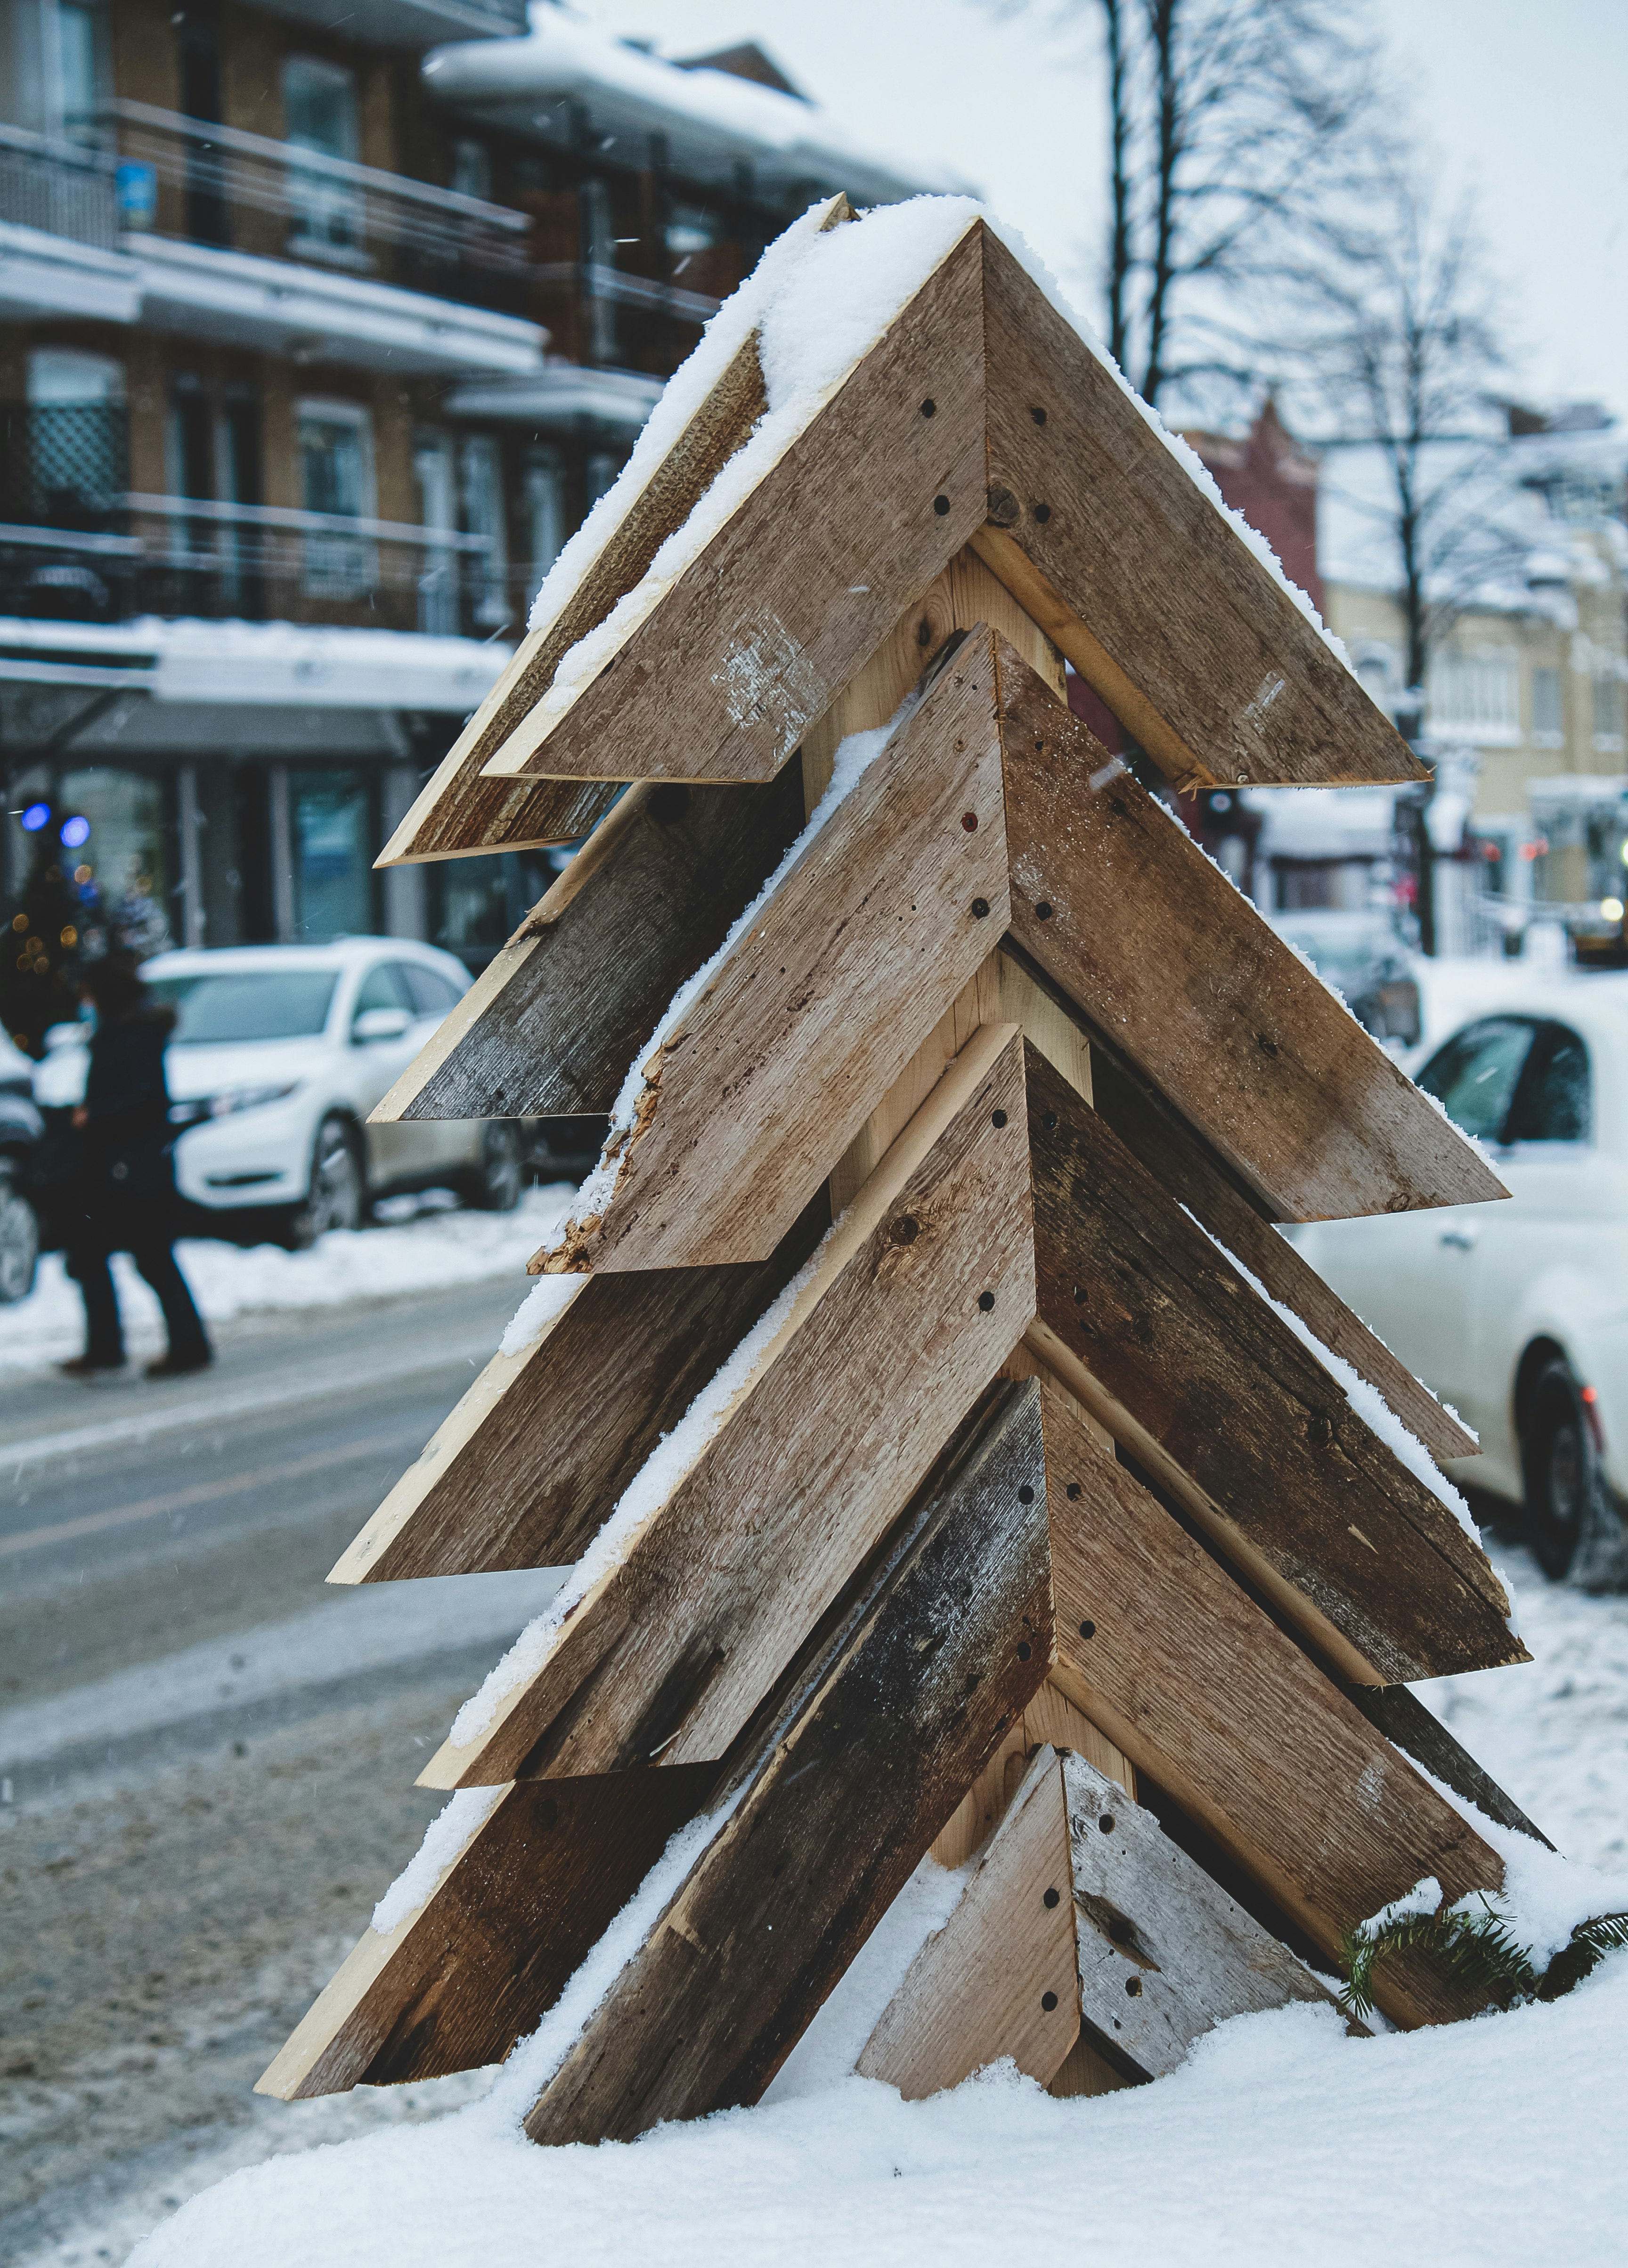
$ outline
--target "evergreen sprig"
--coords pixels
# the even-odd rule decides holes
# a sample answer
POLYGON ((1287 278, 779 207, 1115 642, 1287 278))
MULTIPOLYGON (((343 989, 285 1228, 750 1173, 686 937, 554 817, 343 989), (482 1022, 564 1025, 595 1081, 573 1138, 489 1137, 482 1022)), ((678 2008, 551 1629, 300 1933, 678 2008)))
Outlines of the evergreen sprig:
POLYGON ((1362 1926, 1344 1934, 1340 1963, 1347 1981, 1338 2003, 1343 2014, 1365 2020, 1374 2009, 1374 1975, 1377 1962, 1386 1955, 1411 1950, 1423 1955, 1444 1982, 1469 1996, 1482 1996, 1486 2004, 1506 2010, 1528 1999, 1551 2002, 1573 1990, 1610 1951, 1628 1948, 1628 1913, 1606 1914, 1577 1924, 1569 1940, 1540 1974, 1531 1950, 1520 1943, 1507 1924, 1482 1895, 1479 1908, 1403 1916, 1373 1932, 1362 1926))

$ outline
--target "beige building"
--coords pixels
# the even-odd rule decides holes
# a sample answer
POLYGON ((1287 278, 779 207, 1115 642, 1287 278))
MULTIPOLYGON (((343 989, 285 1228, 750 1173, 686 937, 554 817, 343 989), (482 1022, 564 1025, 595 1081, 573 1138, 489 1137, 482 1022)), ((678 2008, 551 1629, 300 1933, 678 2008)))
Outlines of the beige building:
MULTIPOLYGON (((1628 841, 1628 431, 1602 423, 1582 424, 1586 413, 1498 441, 1441 445, 1425 467, 1428 488, 1445 496, 1431 594, 1446 614, 1432 651, 1425 689, 1425 745, 1438 761, 1440 810, 1433 824, 1439 854, 1479 865, 1479 880, 1512 926, 1527 902, 1573 908, 1573 924, 1626 895, 1624 846, 1628 841)), ((1387 506, 1385 468, 1376 451, 1332 450, 1323 458, 1319 503, 1319 556, 1327 617, 1376 700, 1394 713, 1404 695, 1406 643, 1396 547, 1387 506)))

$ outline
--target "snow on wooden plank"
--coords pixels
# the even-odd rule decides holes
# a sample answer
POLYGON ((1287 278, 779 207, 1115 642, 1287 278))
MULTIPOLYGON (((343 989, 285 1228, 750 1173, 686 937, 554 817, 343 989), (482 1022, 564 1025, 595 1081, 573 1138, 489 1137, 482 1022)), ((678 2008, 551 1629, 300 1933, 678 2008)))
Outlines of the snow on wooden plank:
POLYGON ((1320 1341, 1364 1376, 1434 1458, 1440 1461, 1478 1454, 1478 1441, 1364 1324, 1263 1215, 1259 1199, 1246 1192, 1203 1140, 1124 1060, 1100 1039, 1093 1041, 1093 1104, 1128 1149, 1259 1279, 1270 1295, 1299 1314, 1320 1341))
MULTIPOLYGON (((1058 1652, 1054 1680, 1335 1962, 1344 1932, 1433 1874, 1449 1900, 1502 1884, 1503 1861, 1138 1481, 1097 1445, 1061 1399, 1042 1384, 1058 1652)), ((1470 2014, 1469 2006, 1421 1964, 1400 1959, 1380 1969, 1379 2005, 1404 2026, 1470 2014)))
POLYGON ((917 596, 984 519, 986 506, 980 228, 973 222, 843 382, 740 500, 721 530, 675 581, 651 577, 648 604, 624 630, 614 654, 562 710, 546 704, 519 721, 485 768, 490 787, 519 775, 587 780, 606 777, 618 748, 636 748, 639 777, 723 781, 770 778, 917 596))
POLYGON ((371 1115, 372 1123, 493 1116, 609 1115, 634 1052, 647 1042, 678 985, 717 949, 733 922, 775 867, 804 823, 801 788, 794 764, 764 787, 695 789, 672 784, 637 784, 628 791, 371 1115))
POLYGON ((710 1432, 697 1414, 652 1459, 567 1588, 462 1714, 420 1783, 450 1788, 659 1762, 693 1763, 720 1756, 856 1566, 877 1542, 1024 1329, 1034 1308, 1033 1247, 1020 1052, 1010 1026, 981 1029, 759 1330, 770 1333, 710 1432))
POLYGON ((514 1352, 496 1354, 335 1565, 328 1580, 338 1584, 569 1565, 578 1558, 639 1469, 738 1343, 808 1257, 829 1220, 822 1195, 796 1223, 769 1261, 754 1266, 661 1270, 564 1280, 571 1304, 538 1324, 537 1335, 514 1352))
POLYGON ((893 2085, 910 2101, 958 2084, 973 2072, 1006 2056, 1044 2087, 1056 2077, 1079 2033, 1080 2008, 1068 1823, 1057 1751, 1042 1747, 943 1926, 926 1940, 858 2058, 858 2073, 893 2085))
POLYGON ((925 1852, 937 1830, 1043 1676, 1053 1646, 1037 1388, 1005 1385, 944 1477, 906 1522, 906 1547, 862 1594, 835 1648, 770 1735, 735 1809, 536 2101, 525 2129, 539 2143, 629 2139, 658 2122, 756 2101, 925 1852))
POLYGON ((1083 1756, 1070 1755, 1060 1760, 1076 1924, 1080 2013, 1101 2048, 1138 2078, 1155 2079, 1179 2066, 1199 2036, 1229 2017, 1302 2001, 1330 2001, 1326 1987, 1166 1835, 1153 1815, 1129 1800, 1083 1756))
POLYGON ((1119 1438, 1120 1412, 1131 1418, 1132 1454, 1151 1441, 1156 1474, 1173 1466, 1193 1484, 1182 1498, 1215 1540, 1330 1657, 1343 1674, 1376 1685, 1523 1660, 1526 1653, 1508 1627, 1509 1601, 1471 1532, 1353 1409, 1336 1381, 1094 1110, 1086 1108, 1031 1047, 1028 1052, 1039 1319, 1096 1383, 1103 1407, 1080 1397, 1119 1438))
POLYGON ((258 2082, 256 2092, 291 2100, 434 2077, 497 2061, 532 2029, 640 1881, 668 1838, 703 1804, 717 1775, 706 1768, 686 1772, 612 1775, 551 1786, 537 1781, 508 1788, 462 1849, 453 1852, 421 1904, 383 1934, 370 1927, 258 2082))
MULTIPOLYGON (((575 838, 589 830, 614 799, 615 789, 602 781, 500 780, 485 777, 484 768, 546 691, 564 655, 608 615, 622 594, 640 582, 660 544, 681 525, 732 455, 744 444, 766 405, 755 339, 748 338, 736 353, 563 609, 527 634, 502 676, 475 711, 389 842, 378 863, 386 865, 575 838)), ((636 745, 619 734, 614 745, 627 751, 628 777, 640 776, 636 745)))
POLYGON ((1056 699, 1013 652, 998 656, 1014 939, 1263 1197, 1277 1218, 1293 1220, 1382 1213, 1503 1197, 1508 1193, 1468 1141, 1416 1087, 1170 816, 1056 699))
POLYGON ((1007 918, 1006 858, 990 633, 969 636, 829 816, 810 828, 764 903, 675 1020, 665 1020, 637 1094, 559 1246, 532 1263, 541 1270, 637 1269, 762 1260, 775 1245, 999 938, 1007 918))
POLYGON ((1321 784, 1423 779, 1424 768, 1267 567, 1182 464, 1111 371, 1053 306, 1007 247, 989 230, 983 232, 991 525, 975 540, 981 555, 1165 772, 1184 785, 1226 783, 1321 784))

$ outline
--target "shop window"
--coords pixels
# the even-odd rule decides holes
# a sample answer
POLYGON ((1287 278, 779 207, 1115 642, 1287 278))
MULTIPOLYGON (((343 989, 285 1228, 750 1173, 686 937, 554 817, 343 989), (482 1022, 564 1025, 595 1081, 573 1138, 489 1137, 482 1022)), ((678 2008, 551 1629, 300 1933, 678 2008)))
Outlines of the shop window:
POLYGON ((297 940, 370 933, 374 929, 372 850, 375 831, 367 777, 358 770, 292 771, 289 778, 293 873, 294 928, 297 940))
MULTIPOLYGON (((365 408, 350 402, 306 401, 298 406, 298 430, 305 509, 334 519, 365 519, 372 517, 373 478, 371 420, 365 408)), ((357 600, 372 588, 377 572, 373 547, 365 540, 335 532, 308 534, 305 543, 305 585, 309 595, 340 600, 357 600)))
MULTIPOLYGON (((354 163, 359 156, 358 110, 355 75, 350 70, 321 59, 297 55, 285 58, 283 70, 285 138, 293 149, 328 158, 354 163)), ((310 256, 328 256, 354 251, 360 236, 361 204, 356 186, 325 170, 295 165, 289 169, 289 195, 295 223, 290 248, 310 256)))
POLYGON ((168 947, 172 941, 169 921, 165 796, 160 782, 144 774, 99 765, 66 772, 59 781, 58 810, 86 820, 89 832, 63 864, 87 907, 87 928, 96 919, 113 942, 144 957, 168 947))

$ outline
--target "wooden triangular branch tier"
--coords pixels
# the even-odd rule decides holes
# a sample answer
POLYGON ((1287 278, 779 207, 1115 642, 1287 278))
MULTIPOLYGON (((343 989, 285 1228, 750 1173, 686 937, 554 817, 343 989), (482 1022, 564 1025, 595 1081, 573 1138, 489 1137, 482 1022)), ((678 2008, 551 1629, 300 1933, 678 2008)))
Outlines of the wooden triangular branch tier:
MULTIPOLYGON (((1440 1786, 1536 1832, 1405 1690, 1411 1681, 1523 1660, 1501 1584, 1425 1458, 1398 1453, 1397 1418, 1437 1460, 1473 1454, 1474 1441, 1303 1263, 1273 1224, 1500 1198, 1494 1174, 1064 703, 1064 657, 1174 781, 1319 784, 1415 778, 1417 764, 1275 574, 979 213, 948 202, 853 220, 840 199, 782 239, 674 389, 606 508, 544 593, 544 614, 387 851, 400 861, 589 835, 558 881, 379 1108, 381 1118, 612 1113, 612 1138, 508 1340, 333 1572, 344 1582, 569 1566, 560 1597, 464 1712, 422 1778, 459 1805, 261 2082, 288 2098, 484 2066, 531 2033, 620 1916, 604 1992, 536 2084, 526 2126, 539 2142, 603 2139, 758 2098, 923 1859, 961 1868, 955 1904, 876 2021, 858 2069, 921 2095, 1005 2055, 1057 2092, 1094 2092, 1168 2073, 1227 2014, 1321 1998, 1345 1933, 1431 1874, 1450 1898, 1500 1887, 1503 1862, 1440 1786), (836 294, 850 310, 885 270, 895 291, 842 368, 798 389, 785 338, 836 294)), ((1379 2005, 1403 2026, 1472 2014, 1466 1997, 1412 1955, 1381 1967, 1379 2005)))

